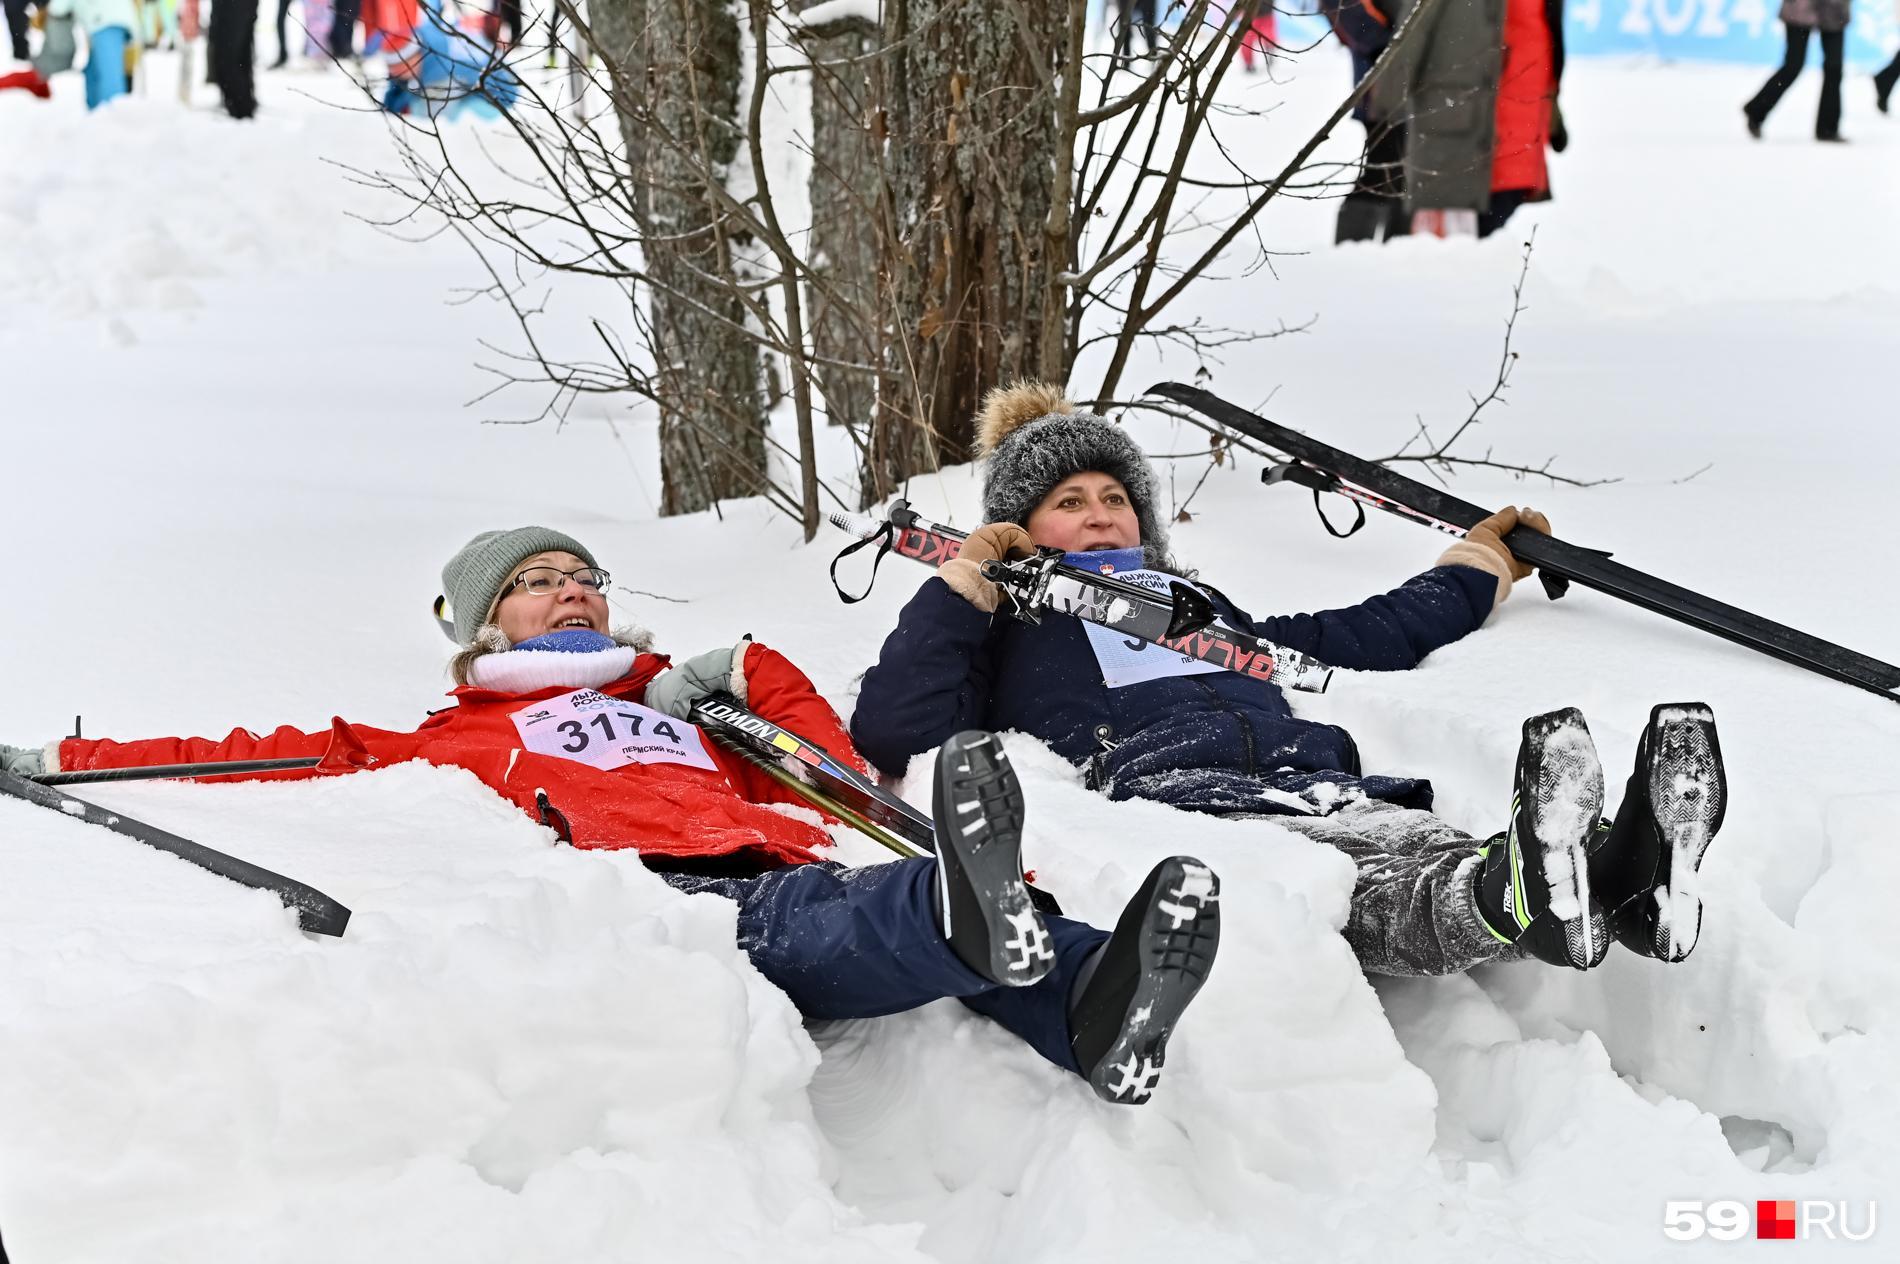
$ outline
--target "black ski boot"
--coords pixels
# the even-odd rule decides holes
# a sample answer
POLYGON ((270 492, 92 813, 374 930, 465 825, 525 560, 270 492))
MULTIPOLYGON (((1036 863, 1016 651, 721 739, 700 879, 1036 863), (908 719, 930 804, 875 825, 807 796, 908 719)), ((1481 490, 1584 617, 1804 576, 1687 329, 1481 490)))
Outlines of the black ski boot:
POLYGON ((1701 703, 1656 705, 1638 748, 1636 762, 1616 820, 1589 858, 1592 887, 1607 914, 1611 933, 1630 950, 1667 962, 1680 962, 1693 950, 1699 936, 1701 904, 1694 887, 1700 860, 1723 822, 1726 804, 1726 779, 1711 708, 1701 703))
POLYGON ((1209 867, 1194 858, 1178 856, 1159 862, 1124 910, 1111 937, 1079 973, 1069 1001, 1071 1045, 1079 1066, 1098 1096, 1112 1103, 1137 1104, 1149 1098, 1160 1076, 1167 1038, 1212 969, 1220 934, 1219 879, 1209 867))
POLYGON ((933 804, 937 846, 938 910, 943 936, 960 959, 982 976, 1002 986, 1028 986, 1041 980, 1056 963, 1045 923, 1030 900, 1019 858, 1024 798, 1003 750, 987 732, 969 731, 955 735, 942 746, 938 756, 933 804))
POLYGON ((1511 829, 1488 843, 1477 879, 1477 903, 1481 916, 1497 938, 1523 945, 1536 957, 1551 964, 1587 969, 1601 962, 1609 942, 1602 909, 1592 892, 1586 846, 1601 818, 1604 782, 1598 756, 1580 711, 1569 708, 1526 720, 1517 762, 1511 829))

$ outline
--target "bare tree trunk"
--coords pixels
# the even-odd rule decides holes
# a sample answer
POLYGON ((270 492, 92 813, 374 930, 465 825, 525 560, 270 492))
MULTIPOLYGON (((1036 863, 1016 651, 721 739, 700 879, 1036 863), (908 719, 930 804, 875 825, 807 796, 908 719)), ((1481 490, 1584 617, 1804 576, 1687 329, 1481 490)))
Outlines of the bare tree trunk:
POLYGON ((747 308, 733 285, 752 241, 706 185, 723 181, 740 154, 743 129, 739 93, 744 67, 739 14, 726 0, 595 0, 592 8, 606 44, 634 49, 623 71, 626 89, 648 104, 644 123, 620 110, 633 170, 646 270, 660 422, 663 514, 702 511, 722 498, 758 495, 765 491, 765 417, 759 348, 747 331, 747 308))
MULTIPOLYGON (((852 28, 840 35, 804 40, 803 48, 813 64, 811 120, 813 163, 808 185, 813 227, 806 258, 818 284, 809 287, 810 323, 814 352, 822 360, 867 366, 861 372, 829 363, 816 371, 830 423, 868 428, 874 416, 882 339, 878 319, 877 234, 879 166, 869 122, 871 55, 876 32, 852 28)), ((794 0, 794 9, 808 9, 814 0, 794 0)))
POLYGON ((1058 277, 1066 263, 1051 247, 1051 201, 1057 163, 1068 163, 1058 122, 1059 72, 1069 41, 1070 5, 1019 0, 977 4, 962 0, 886 0, 884 41, 889 51, 880 61, 878 96, 889 140, 884 152, 891 222, 883 238, 881 271, 892 302, 885 390, 881 393, 861 490, 868 501, 887 496, 913 474, 970 458, 973 414, 984 392, 999 383, 1023 377, 1066 381, 1072 346, 1051 362, 1044 332, 1047 305, 1063 302, 1058 277))

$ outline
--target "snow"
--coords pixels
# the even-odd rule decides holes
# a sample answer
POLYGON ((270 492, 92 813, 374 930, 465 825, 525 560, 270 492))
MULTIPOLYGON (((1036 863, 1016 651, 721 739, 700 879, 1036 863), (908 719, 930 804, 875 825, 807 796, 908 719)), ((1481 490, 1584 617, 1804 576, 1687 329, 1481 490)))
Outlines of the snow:
POLYGON ((808 27, 821 27, 827 24, 848 19, 855 19, 862 22, 879 23, 882 19, 882 0, 822 0, 797 14, 795 20, 798 25, 808 27))
MULTIPOLYGON (((1105 925, 1159 855, 1195 854, 1221 876, 1223 948, 1147 1106, 1118 1110, 958 1005, 810 1031, 733 947, 730 906, 675 893, 624 856, 572 852, 461 771, 404 766, 306 784, 113 784, 80 796, 314 885, 355 910, 343 940, 304 937, 279 903, 108 832, 0 800, 0 1226, 19 1261, 320 1260, 1446 1260, 1503 1249, 1531 1259, 1674 1259, 1660 1226, 1665 1200, 1786 1198, 1877 1199, 1900 1175, 1900 933, 1900 709, 1580 590, 1554 603, 1526 584, 1483 631, 1397 676, 1344 672, 1296 708, 1353 731, 1368 769, 1430 775, 1445 818, 1479 836, 1501 828, 1521 719, 1573 703, 1587 714, 1615 796, 1653 702, 1706 698, 1717 716, 1734 798, 1697 890, 1707 908, 1695 956, 1670 968, 1621 950, 1588 974, 1523 963, 1441 980, 1365 980, 1339 936, 1352 880, 1342 856, 1281 829, 1098 799, 1046 748, 1007 738, 1029 802, 1026 859, 1073 913, 1105 925)), ((842 708, 922 570, 894 559, 862 606, 834 602, 824 572, 843 535, 808 545, 756 503, 659 522, 650 413, 597 403, 560 426, 481 425, 535 409, 510 399, 464 408, 513 330, 495 307, 456 300, 483 279, 457 241, 398 242, 345 215, 389 212, 337 168, 390 162, 386 134, 327 78, 266 76, 263 114, 248 127, 152 95, 85 118, 69 76, 50 105, 0 93, 0 409, 11 598, 0 626, 0 739, 29 745, 70 730, 124 736, 350 720, 406 728, 441 699, 447 646, 427 614, 441 561, 478 529, 537 520, 581 534, 616 576, 618 612, 685 654, 752 632, 790 654, 842 708)), ((1509 406, 1488 411, 1478 448, 1621 482, 1582 490, 1466 472, 1459 495, 1544 509, 1565 537, 1892 661, 1900 599, 1884 578, 1900 440, 1891 424, 1900 133, 1850 82, 1847 148, 1805 142, 1817 79, 1799 82, 1756 145, 1736 117, 1759 71, 1576 60, 1564 83, 1573 150, 1556 161, 1557 196, 1496 241, 1331 248, 1331 205, 1291 201, 1263 222, 1274 270, 1209 284, 1196 301, 1216 324, 1321 318, 1311 333, 1231 351, 1214 384, 1234 400, 1373 456, 1403 444, 1420 417, 1442 433, 1490 383, 1526 231, 1538 230, 1509 406)), ((1208 477, 1174 543, 1210 580, 1263 613, 1355 602, 1428 565, 1444 541, 1391 519, 1337 543, 1245 459, 1208 477)), ((1242 87, 1284 105, 1249 139, 1265 167, 1344 91, 1344 61, 1328 48, 1242 87)), ((974 526, 974 475, 955 469, 909 489, 925 516, 974 526)), ((1153 451, 1195 451, 1198 432, 1147 419, 1135 431, 1153 451)), ((1181 458, 1161 475, 1173 508, 1205 464, 1181 458)), ((1127 385, 1194 373, 1176 358, 1138 362, 1127 385)), ((840 852, 867 864, 883 853, 847 837, 840 852)))

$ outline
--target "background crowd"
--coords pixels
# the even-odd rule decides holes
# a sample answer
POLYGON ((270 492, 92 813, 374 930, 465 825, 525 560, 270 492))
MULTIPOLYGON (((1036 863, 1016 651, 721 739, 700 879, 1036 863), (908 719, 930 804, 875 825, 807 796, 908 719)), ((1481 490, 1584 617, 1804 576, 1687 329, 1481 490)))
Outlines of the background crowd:
MULTIPOLYGON (((378 92, 393 113, 471 108, 506 109, 513 102, 520 81, 499 63, 524 35, 520 0, 495 0, 494 7, 466 8, 452 0, 382 0, 275 0, 273 71, 290 66, 294 56, 315 67, 339 67, 378 92)), ((206 53, 202 82, 217 89, 224 109, 234 118, 249 118, 256 112, 259 0, 5 0, 11 55, 19 67, 0 77, 0 89, 15 88, 49 99, 59 74, 75 69, 82 46, 86 56, 80 71, 89 110, 134 90, 142 51, 160 47, 183 50, 178 96, 189 103, 198 72, 191 54, 202 37, 206 53)))
MULTIPOLYGON (((1359 98, 1353 113, 1367 133, 1363 161, 1338 211, 1337 241, 1381 240, 1403 235, 1487 236, 1502 227, 1521 205, 1553 197, 1548 157, 1570 141, 1559 99, 1565 65, 1564 0, 1444 0, 1421 12, 1418 28, 1359 98)), ((519 0, 274 0, 272 70, 302 59, 312 66, 342 66, 376 92, 392 113, 507 110, 521 83, 502 60, 544 25, 550 66, 557 56, 558 12, 527 22, 519 0)), ((217 88, 230 116, 247 119, 256 111, 259 0, 3 0, 15 70, 0 76, 0 85, 50 98, 58 75, 77 68, 89 109, 132 91, 145 48, 207 46, 203 82, 217 88)), ((1814 133, 1818 142, 1841 143, 1846 36, 1853 0, 1782 0, 1778 14, 1787 38, 1783 62, 1742 109, 1747 133, 1759 139, 1770 114, 1804 68, 1810 43, 1819 43, 1823 81, 1814 133)), ((1360 83, 1422 0, 1317 0, 1320 11, 1351 55, 1353 82, 1360 83)), ((1158 6, 1157 0, 1104 0, 1104 17, 1117 64, 1139 66, 1166 42, 1183 6, 1158 6)), ((1271 2, 1236 0, 1250 10, 1230 24, 1245 71, 1264 70, 1282 48, 1271 2)), ((1900 53, 1873 76, 1876 108, 1885 114, 1900 74, 1900 53)), ((180 98, 188 101, 199 72, 188 54, 181 62, 180 98)))

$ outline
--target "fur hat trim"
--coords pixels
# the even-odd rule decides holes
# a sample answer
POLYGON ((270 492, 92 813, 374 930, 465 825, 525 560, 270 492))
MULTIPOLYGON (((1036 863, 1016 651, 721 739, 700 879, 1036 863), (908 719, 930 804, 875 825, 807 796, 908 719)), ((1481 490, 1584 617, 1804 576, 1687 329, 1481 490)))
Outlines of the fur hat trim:
POLYGON ((1027 423, 1051 414, 1072 414, 1078 411, 1077 405, 1067 399, 1063 388, 1047 383, 1020 381, 994 388, 985 395, 975 421, 975 445, 979 455, 989 455, 1007 438, 1027 423))

